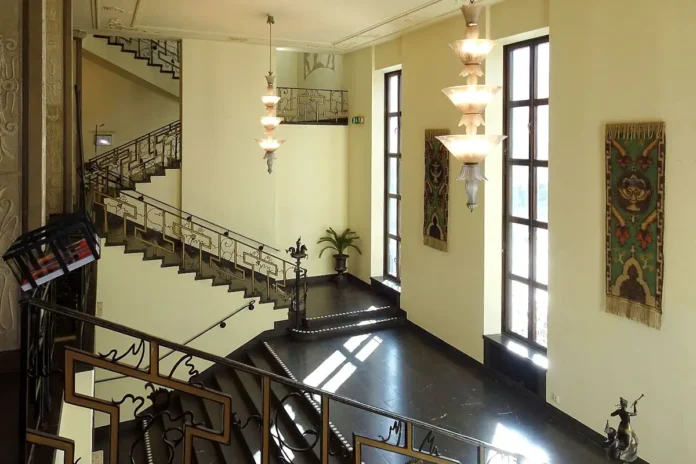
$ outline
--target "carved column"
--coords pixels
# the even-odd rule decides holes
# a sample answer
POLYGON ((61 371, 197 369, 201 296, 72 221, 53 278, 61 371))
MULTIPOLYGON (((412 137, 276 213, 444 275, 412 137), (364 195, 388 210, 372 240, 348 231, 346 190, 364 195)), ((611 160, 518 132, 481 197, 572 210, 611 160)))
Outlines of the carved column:
POLYGON ((64 91, 63 0, 46 0, 46 100, 46 159, 47 173, 46 198, 47 214, 61 213, 63 209, 64 197, 64 127, 65 123, 64 106, 64 91))
POLYGON ((23 126, 24 130, 22 134, 25 170, 23 174, 25 198, 27 203, 22 206, 26 220, 24 224, 24 230, 32 230, 45 224, 46 216, 46 55, 46 5, 45 0, 20 1, 24 5, 23 38, 24 42, 23 63, 25 90, 23 126))
MULTIPOLYGON (((0 17, 0 254, 4 253, 9 246, 22 231, 20 213, 22 205, 21 175, 22 165, 21 139, 20 135, 22 102, 22 0, 8 0, 10 4, 4 3, 0 17)), ((19 292, 18 286, 8 266, 0 260, 0 351, 18 348, 18 307, 17 300, 19 292)))

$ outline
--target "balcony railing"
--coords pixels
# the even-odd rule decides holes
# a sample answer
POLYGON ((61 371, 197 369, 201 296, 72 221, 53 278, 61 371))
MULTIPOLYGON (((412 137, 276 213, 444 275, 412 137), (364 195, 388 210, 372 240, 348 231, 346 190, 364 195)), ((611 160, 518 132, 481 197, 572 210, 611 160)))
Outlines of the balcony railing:
MULTIPOLYGON (((28 298, 21 303, 25 322, 49 316, 57 320, 69 319, 94 328, 119 345, 97 354, 71 346, 49 350, 41 372, 34 372, 34 376, 54 376, 64 389, 64 402, 108 415, 108 463, 125 462, 118 454, 128 452, 128 462, 144 462, 145 456, 151 461, 154 445, 168 449, 170 463, 175 452, 187 464, 195 462, 194 447, 203 440, 222 446, 230 444, 234 434, 243 432, 245 437, 255 436, 259 446, 256 462, 293 462, 297 459, 287 456, 309 453, 319 456, 322 463, 336 462, 337 453, 341 462, 362 463, 365 451, 371 448, 398 454, 414 460, 439 464, 466 462, 511 464, 524 462, 524 457, 498 448, 482 441, 427 423, 384 410, 238 362, 165 340, 134 329, 62 307, 37 298, 28 298), (280 430, 277 420, 279 410, 285 410, 287 399, 309 395, 320 403, 317 430, 304 430, 309 446, 294 446, 280 430), (206 382, 204 367, 213 366, 217 375, 222 372, 252 377, 262 390, 258 414, 239 414, 239 404, 229 395, 206 382), (107 371, 132 378, 134 391, 124 391, 121 398, 106 398, 77 391, 76 374, 87 369, 107 371), (392 425, 383 434, 353 433, 351 444, 337 442, 331 427, 331 419, 336 410, 343 414, 369 413, 392 425), (186 407, 175 408, 174 403, 183 404, 181 397, 216 405, 219 411, 217 423, 208 424, 186 407), (435 440, 453 441, 464 445, 462 456, 457 460, 440 455, 435 440), (122 421, 132 419, 143 426, 134 434, 124 434, 120 426, 122 421), (272 391, 279 384, 290 392, 280 401, 274 401, 272 391), (163 421, 169 424, 164 434, 155 433, 155 428, 163 421), (134 412, 125 414, 122 405, 135 405, 134 412), (174 354, 166 359, 161 356, 162 350, 171 350, 174 354)), ((48 450, 61 449, 64 453, 64 463, 75 463, 76 442, 48 432, 36 421, 31 408, 25 408, 26 441, 31 451, 37 446, 48 450)), ((23 346, 33 346, 32 340, 43 335, 44 326, 23 325, 23 346)), ((31 406, 33 397, 24 389, 28 401, 21 404, 31 406)), ((25 455, 21 462, 27 462, 27 447, 21 447, 25 455)), ((24 372, 31 379, 31 370, 24 372)))
POLYGON ((284 118, 283 124, 312 124, 335 125, 348 125, 348 92, 344 90, 332 90, 278 87, 277 94, 280 98, 277 107, 277 116, 284 118))

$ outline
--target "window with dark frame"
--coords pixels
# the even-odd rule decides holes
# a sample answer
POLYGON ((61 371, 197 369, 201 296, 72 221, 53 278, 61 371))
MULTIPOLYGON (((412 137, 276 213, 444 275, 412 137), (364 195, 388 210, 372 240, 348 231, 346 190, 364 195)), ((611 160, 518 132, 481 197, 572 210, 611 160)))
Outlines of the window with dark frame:
POLYGON ((397 282, 401 280, 401 136, 401 70, 385 74, 385 136, 384 140, 385 154, 385 223, 384 276, 397 282))
POLYGON ((504 49, 504 132, 508 137, 505 141, 504 221, 503 226, 504 241, 503 332, 545 351, 547 345, 548 295, 548 175, 549 139, 549 36, 508 45, 504 49))

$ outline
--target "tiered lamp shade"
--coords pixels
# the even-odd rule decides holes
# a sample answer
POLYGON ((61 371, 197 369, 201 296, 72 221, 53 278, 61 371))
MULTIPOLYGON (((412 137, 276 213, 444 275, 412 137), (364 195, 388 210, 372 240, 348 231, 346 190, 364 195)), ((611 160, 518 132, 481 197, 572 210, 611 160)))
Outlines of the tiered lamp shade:
POLYGON ((478 127, 485 124, 483 113, 488 105, 500 90, 499 86, 478 85, 478 78, 484 75, 481 65, 495 44, 493 41, 479 38, 479 28, 477 23, 481 8, 472 1, 461 7, 467 26, 466 38, 449 44, 465 66, 460 75, 466 78, 467 85, 449 87, 442 90, 449 99, 463 114, 458 126, 465 126, 466 134, 442 136, 437 137, 456 159, 463 163, 462 171, 458 179, 465 181, 468 198, 467 206, 471 211, 476 205, 476 196, 478 189, 478 182, 485 179, 481 171, 480 164, 506 136, 499 135, 477 135, 478 127))
POLYGON ((456 159, 466 164, 477 164, 483 161, 490 153, 506 136, 496 135, 470 135, 463 134, 459 135, 438 136, 438 138, 452 154, 456 159))
MULTIPOLYGON (((275 76, 271 68, 265 78, 267 82, 266 95, 262 96, 261 99, 266 108, 266 116, 260 117, 260 121, 265 130, 265 138, 260 139, 256 139, 260 146, 265 152, 264 159, 266 160, 269 174, 273 172, 273 165, 276 158, 275 152, 284 142, 284 140, 276 140, 273 136, 273 132, 284 119, 276 116, 276 104, 280 101, 280 97, 276 95, 274 86, 275 76)), ((270 33, 274 20, 272 16, 268 15, 267 20, 267 24, 269 24, 269 58, 272 57, 272 37, 270 33)))

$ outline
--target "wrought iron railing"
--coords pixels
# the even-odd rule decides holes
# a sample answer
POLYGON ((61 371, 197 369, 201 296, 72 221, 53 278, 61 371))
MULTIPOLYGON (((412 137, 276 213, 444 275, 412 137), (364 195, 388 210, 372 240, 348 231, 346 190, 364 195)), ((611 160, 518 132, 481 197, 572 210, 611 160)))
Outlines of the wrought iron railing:
POLYGON ((348 125, 348 92, 344 90, 333 90, 278 87, 277 94, 280 99, 277 105, 277 116, 284 118, 283 124, 311 124, 348 125))
POLYGON ((161 40, 138 38, 96 35, 96 37, 107 39, 109 44, 120 46, 122 51, 133 53, 137 59, 147 60, 150 65, 160 67, 162 72, 172 74, 174 79, 179 79, 181 70, 181 46, 180 41, 170 40, 161 40))
MULTIPOLYGON (((427 423, 384 410, 225 358, 187 347, 111 322, 55 305, 39 299, 30 298, 22 302, 22 311, 30 318, 35 314, 49 314, 56 318, 69 318, 115 335, 107 339, 119 341, 120 345, 96 354, 72 347, 65 347, 61 352, 65 402, 108 415, 108 463, 118 463, 120 453, 128 449, 130 463, 144 462, 157 446, 166 450, 164 459, 171 463, 176 454, 186 464, 194 462, 194 448, 205 441, 215 446, 228 446, 241 436, 257 443, 258 447, 237 448, 251 455, 235 457, 239 463, 252 458, 261 464, 295 462, 294 456, 309 453, 319 457, 322 464, 333 462, 363 462, 370 448, 398 454, 416 460, 439 464, 464 462, 491 463, 522 463, 525 457, 496 447, 488 443, 427 423), (301 398, 306 394, 318 399, 320 419, 315 429, 303 431, 307 446, 291 443, 289 430, 282 430, 277 414, 287 410, 288 400, 301 398), (141 391, 123 391, 119 398, 101 397, 98 392, 92 395, 77 391, 75 378, 79 364, 81 368, 107 371, 131 377, 141 391), (352 446, 337 445, 330 425, 337 412, 351 414, 366 413, 392 425, 382 435, 369 432, 352 432, 352 446), (206 374, 214 371, 215 375, 247 376, 260 391, 260 402, 242 414, 242 405, 206 374), (200 404, 216 405, 218 422, 214 423, 208 418, 200 417, 201 412, 184 406, 174 407, 175 402, 183 406, 186 397, 200 404), (440 456, 435 442, 457 443, 458 456, 440 456), (122 433, 120 423, 132 419, 143 425, 135 436, 122 433), (288 392, 282 400, 272 400, 278 385, 288 392), (167 361, 161 361, 161 349, 171 350, 176 354, 167 361), (123 405, 134 405, 133 413, 124 414, 123 405), (212 366, 209 371, 198 370, 201 365, 212 366), (152 360, 147 367, 142 367, 147 360, 152 360)), ((33 422, 26 422, 26 443, 64 451, 66 464, 75 462, 76 442, 35 429, 33 422)), ((23 336, 28 346, 35 335, 30 327, 24 327, 23 336)))
POLYGON ((180 166, 181 160, 181 125, 178 120, 93 158, 86 163, 87 173, 96 171, 107 172, 113 172, 125 178, 135 181, 146 180, 147 176, 151 175, 164 168, 175 168, 180 166))
POLYGON ((107 169, 103 172, 97 171, 89 173, 86 181, 88 189, 87 201, 91 208, 93 220, 108 243, 127 243, 129 239, 142 246, 151 258, 161 258, 171 265, 178 265, 182 272, 195 272, 200 278, 212 278, 230 285, 231 290, 245 290, 248 297, 260 297, 261 302, 274 302, 278 306, 290 306, 297 319, 303 317, 307 293, 307 270, 299 265, 299 259, 292 262, 279 256, 279 250, 133 190, 132 181, 107 169))

